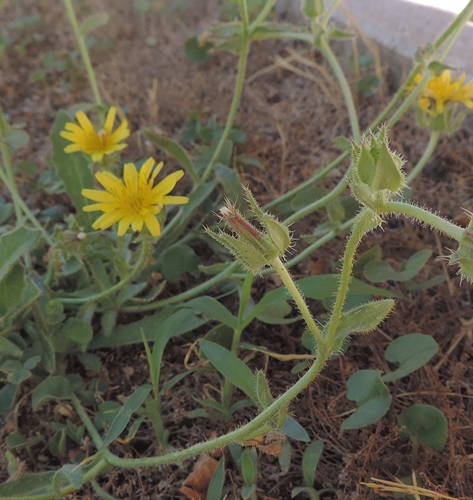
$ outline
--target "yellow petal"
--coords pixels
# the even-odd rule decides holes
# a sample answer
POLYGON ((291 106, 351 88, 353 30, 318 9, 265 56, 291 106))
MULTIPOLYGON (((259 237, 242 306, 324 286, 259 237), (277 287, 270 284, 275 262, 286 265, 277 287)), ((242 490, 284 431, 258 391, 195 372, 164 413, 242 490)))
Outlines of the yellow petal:
POLYGON ((111 135, 111 141, 115 143, 120 141, 130 136, 130 131, 128 128, 128 124, 127 120, 124 120, 120 125, 111 135))
POLYGON ((148 214, 148 215, 144 217, 144 222, 145 224, 152 236, 156 237, 160 235, 160 226, 159 222, 155 216, 151 214, 148 214))
POLYGON ((159 183, 153 188, 152 193, 153 199, 158 196, 167 194, 173 190, 178 180, 182 178, 184 174, 184 170, 179 170, 169 175, 159 183))
POLYGON ((92 161, 97 163, 102 161, 104 155, 105 154, 101 152, 99 153, 94 153, 90 156, 92 157, 92 161))
POLYGON ((136 168, 133 163, 126 163, 124 166, 124 179, 126 187, 136 193, 138 186, 138 176, 136 168))
POLYGON ((107 203, 115 203, 116 201, 115 197, 111 194, 109 192, 97 190, 89 189, 83 189, 82 188, 81 193, 83 196, 92 200, 107 203))
POLYGON ((109 172, 98 172, 94 175, 98 181, 107 191, 120 190, 123 186, 122 181, 114 175, 109 172))
POLYGON ((135 231, 140 231, 142 230, 144 219, 143 221, 143 216, 139 214, 135 214, 132 219, 132 229, 135 231))
POLYGON ((162 199, 161 203, 164 205, 171 205, 184 204, 188 203, 189 199, 188 197, 180 196, 164 196, 162 199))
POLYGON ((88 118, 83 111, 78 111, 76 114, 76 118, 84 131, 87 135, 91 135, 96 134, 96 132, 93 126, 88 118))
POLYGON ((118 236, 123 236, 126 232, 128 229, 130 225, 132 220, 132 216, 129 215, 122 218, 119 223, 118 232, 118 236))
POLYGON ((149 158, 142 166, 140 170, 139 175, 140 183, 147 183, 154 164, 155 162, 153 158, 149 158))
POLYGON ((111 133, 115 119, 116 113, 116 108, 112 106, 109 110, 107 115, 106 120, 104 127, 104 130, 111 134, 111 133))
POLYGON ((81 147, 77 144, 70 144, 72 145, 68 145, 65 149, 64 147, 64 152, 69 153, 71 153, 76 152, 81 150, 81 147))

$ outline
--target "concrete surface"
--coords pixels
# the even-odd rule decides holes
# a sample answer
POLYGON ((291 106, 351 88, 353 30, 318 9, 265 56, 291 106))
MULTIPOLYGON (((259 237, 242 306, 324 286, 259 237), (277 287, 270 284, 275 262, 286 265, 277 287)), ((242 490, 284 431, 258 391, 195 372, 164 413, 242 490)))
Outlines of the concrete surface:
MULTIPOLYGON (((341 0, 339 5, 334 12, 334 20, 346 26, 348 20, 353 17, 366 34, 372 39, 404 57, 412 60, 419 48, 423 48, 438 37, 455 17, 455 13, 407 0, 341 0)), ((473 23, 469 21, 444 62, 449 65, 468 75, 467 81, 473 78, 473 23)), ((277 6, 280 11, 285 12, 290 16, 300 16, 300 0, 279 0, 277 6)), ((456 0, 451 7, 462 7, 467 4, 467 0, 456 0)), ((326 0, 326 5, 330 5, 333 0, 326 0)), ((420 0, 424 2, 429 0, 420 0)))

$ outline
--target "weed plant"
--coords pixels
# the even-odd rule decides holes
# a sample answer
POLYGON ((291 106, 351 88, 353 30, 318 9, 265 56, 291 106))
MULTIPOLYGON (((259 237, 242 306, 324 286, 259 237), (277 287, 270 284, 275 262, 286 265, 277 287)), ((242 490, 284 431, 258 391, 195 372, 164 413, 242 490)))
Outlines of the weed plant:
MULTIPOLYGON (((63 0, 95 101, 59 111, 51 132, 53 155, 50 176, 68 195, 74 210, 53 217, 31 206, 19 193, 13 153, 29 140, 25 131, 9 122, 8 110, 0 111, 1 181, 9 195, 0 203, 0 415, 17 411, 23 397, 28 397, 34 412, 49 404, 65 418, 65 423, 50 422, 49 451, 65 464, 56 470, 33 474, 23 472, 15 451, 35 444, 16 431, 8 435, 6 459, 10 480, 0 486, 0 498, 34 500, 57 499, 90 483, 100 497, 110 498, 97 481, 112 468, 156 467, 204 456, 181 490, 190 498, 222 499, 231 490, 225 481, 225 458, 230 454, 240 470, 244 482, 238 487, 242 498, 257 499, 258 481, 257 452, 278 455, 283 469, 290 467, 290 439, 309 442, 308 434, 291 413, 290 403, 337 357, 345 353, 354 335, 371 331, 387 318, 400 294, 360 281, 363 276, 376 283, 394 279, 410 292, 434 286, 442 277, 422 284, 415 278, 431 255, 430 248, 414 254, 396 269, 383 260, 379 246, 354 259, 364 235, 381 226, 391 213, 425 225, 450 237, 456 248, 447 259, 467 281, 473 279, 473 222, 462 228, 410 200, 410 187, 432 154, 440 135, 454 132, 473 107, 473 86, 441 62, 473 13, 472 0, 445 31, 422 52, 394 97, 365 131, 361 131, 352 92, 331 44, 354 36, 331 25, 330 19, 337 0, 327 9, 322 0, 303 0, 301 9, 309 23, 298 27, 273 21, 274 0, 236 0, 224 2, 225 21, 185 43, 187 57, 200 63, 217 50, 230 50, 238 55, 238 69, 228 119, 222 126, 213 117, 204 124, 198 115, 189 115, 181 144, 153 129, 142 130, 145 137, 178 161, 183 169, 161 176, 163 164, 150 157, 134 163, 120 161, 131 131, 124 110, 103 100, 88 53, 86 36, 109 20, 102 12, 78 24, 71 0, 63 0), (333 138, 341 153, 337 159, 316 171, 310 179, 260 208, 250 188, 241 185, 234 165, 261 166, 256 159, 234 156, 234 146, 245 140, 244 132, 235 123, 245 81, 248 53, 254 44, 263 39, 297 40, 316 48, 330 64, 344 98, 352 136, 333 138), (195 370, 212 372, 218 382, 217 397, 196 399, 198 407, 188 416, 232 420, 239 409, 247 408, 253 418, 227 433, 179 450, 171 445, 162 412, 162 396, 195 370), (244 341, 245 330, 256 318, 274 325, 303 320, 307 328, 301 340, 307 355, 265 351, 269 357, 298 360, 293 370, 301 378, 276 398, 264 370, 253 372, 241 354, 242 349, 262 350, 244 341), (78 363, 90 373, 100 374, 101 362, 94 350, 142 343, 149 368, 150 383, 140 386, 123 401, 99 401, 107 388, 99 376, 89 380, 70 368, 78 363), (389 146, 390 129, 414 105, 419 125, 430 130, 430 140, 418 164, 407 175, 403 169, 404 160, 389 146), (288 269, 341 233, 349 233, 339 274, 306 277, 294 282, 288 269), (162 382, 161 361, 169 339, 201 328, 207 332, 194 347, 199 364, 162 382), (155 456, 120 457, 109 449, 113 443, 133 440, 144 421, 154 430, 155 456), (327 210, 329 222, 314 229, 306 249, 295 254, 291 225, 319 210, 327 210), (251 296, 254 277, 277 273, 283 285, 254 303, 251 296), (351 156, 351 162, 337 186, 320 196, 319 182, 351 156), (87 438, 91 441, 89 452, 66 459, 66 438, 81 446, 87 438), (305 299, 321 299, 329 311, 324 317, 314 318, 305 299), (197 284, 178 294, 165 293, 172 284, 182 282, 190 272, 197 284), (202 245, 215 255, 213 265, 202 266, 195 249, 202 245), (238 295, 239 305, 235 315, 222 304, 223 293, 238 295), (185 175, 193 186, 183 190, 179 181, 185 175), (220 297, 208 294, 226 282, 220 297), (297 306, 297 317, 290 317, 292 301, 297 306), (33 389, 30 396, 23 393, 26 381, 33 389), (349 186, 353 199, 341 197, 349 186), (268 210, 285 214, 282 222, 268 210), (198 145, 190 154, 186 145, 198 145)), ((396 338, 385 350, 385 359, 399 367, 384 374, 378 366, 356 372, 347 382, 347 398, 357 406, 340 427, 347 431, 367 426, 382 418, 392 405, 391 385, 429 362, 439 349, 431 335, 413 332, 396 338)), ((447 421, 440 409, 417 403, 396 416, 401 433, 412 442, 412 466, 415 470, 420 445, 441 452, 447 440, 447 421)), ((317 489, 314 475, 325 444, 317 438, 307 446, 302 462, 303 482, 291 492, 317 499, 327 491, 317 489)), ((357 90, 369 96, 380 84, 374 75, 363 74, 357 90)), ((47 69, 77 71, 77 53, 70 64, 60 65, 61 59, 49 58, 47 69)), ((410 482, 389 487, 418 496, 420 488, 414 475, 410 482)))

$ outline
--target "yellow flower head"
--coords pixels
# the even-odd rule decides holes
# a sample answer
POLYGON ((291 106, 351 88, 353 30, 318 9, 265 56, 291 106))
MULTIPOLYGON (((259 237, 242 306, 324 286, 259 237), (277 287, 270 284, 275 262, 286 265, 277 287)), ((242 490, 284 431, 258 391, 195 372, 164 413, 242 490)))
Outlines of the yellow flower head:
MULTIPOLYGON (((418 103, 419 107, 432 116, 442 114, 448 105, 459 102, 464 104, 469 108, 473 108, 473 83, 463 84, 466 77, 464 73, 459 79, 451 76, 451 73, 449 69, 443 71, 440 75, 432 77, 423 88, 419 96, 418 103)), ((417 74, 413 82, 417 84, 422 80, 423 75, 417 74)), ((411 92, 415 86, 410 88, 411 92)))
POLYGON ((184 204, 188 202, 189 198, 182 196, 167 196, 175 187, 177 182, 184 174, 182 169, 167 176, 154 187, 154 181, 163 166, 162 162, 153 168, 155 162, 153 158, 149 158, 142 166, 138 174, 134 163, 127 163, 124 167, 124 182, 108 171, 95 173, 97 181, 107 190, 82 189, 82 195, 98 203, 87 206, 82 209, 87 212, 96 211, 105 212, 95 222, 92 227, 96 229, 107 229, 119 221, 118 236, 124 235, 131 224, 133 231, 141 231, 144 223, 151 234, 155 237, 160 235, 160 225, 157 219, 156 215, 160 213, 164 205, 184 204))
POLYGON ((76 112, 76 118, 80 125, 73 122, 66 123, 65 130, 60 132, 60 136, 72 142, 63 150, 67 153, 82 151, 91 156, 94 162, 100 162, 104 155, 108 155, 125 148, 127 144, 119 142, 125 139, 131 134, 125 119, 113 133, 112 130, 116 114, 116 107, 111 107, 107 115, 103 129, 97 132, 88 118, 83 111, 76 112))

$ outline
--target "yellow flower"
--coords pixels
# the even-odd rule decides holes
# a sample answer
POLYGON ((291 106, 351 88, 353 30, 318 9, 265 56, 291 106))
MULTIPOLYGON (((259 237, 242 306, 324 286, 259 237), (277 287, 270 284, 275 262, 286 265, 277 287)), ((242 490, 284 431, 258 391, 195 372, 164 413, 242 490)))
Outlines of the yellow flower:
POLYGON ((155 162, 154 158, 149 158, 142 166, 138 174, 134 163, 127 163, 124 167, 124 182, 109 172, 99 172, 95 174, 97 181, 107 190, 82 189, 82 195, 98 203, 87 206, 82 209, 87 212, 96 211, 105 212, 95 222, 92 227, 96 229, 106 229, 119 221, 118 236, 123 236, 131 225, 133 231, 141 231, 144 223, 151 234, 155 237, 160 235, 160 225, 157 219, 156 215, 160 213, 164 205, 186 204, 190 199, 183 196, 167 196, 175 187, 177 182, 184 174, 182 169, 167 176, 155 186, 153 186, 155 178, 162 169, 163 163, 160 163, 153 168, 155 162))
MULTIPOLYGON (((431 115, 438 115, 443 113, 448 105, 452 103, 462 103, 469 108, 473 108, 473 83, 464 84, 466 76, 464 73, 459 79, 451 76, 451 72, 447 69, 437 76, 433 76, 424 87, 419 95, 418 102, 419 107, 431 115)), ((422 80, 423 75, 417 74, 413 82, 417 84, 422 80)), ((411 92, 415 85, 410 88, 411 92)))
POLYGON ((83 111, 76 112, 76 118, 80 125, 73 122, 66 123, 65 130, 60 132, 60 136, 72 142, 63 150, 67 153, 82 151, 91 156, 94 162, 100 162, 104 155, 108 155, 125 148, 127 144, 119 143, 130 135, 127 120, 124 120, 113 133, 112 130, 116 114, 116 107, 111 107, 107 115, 104 128, 97 132, 88 118, 83 111))

